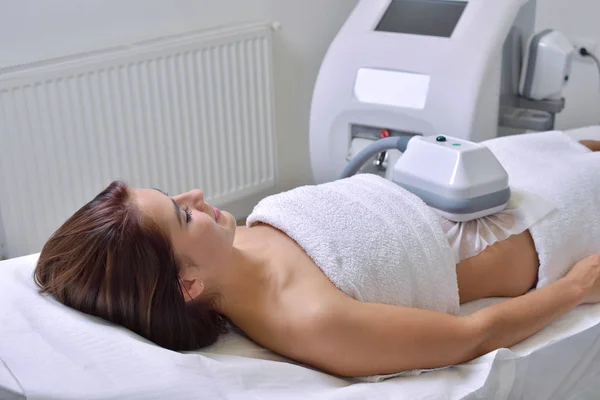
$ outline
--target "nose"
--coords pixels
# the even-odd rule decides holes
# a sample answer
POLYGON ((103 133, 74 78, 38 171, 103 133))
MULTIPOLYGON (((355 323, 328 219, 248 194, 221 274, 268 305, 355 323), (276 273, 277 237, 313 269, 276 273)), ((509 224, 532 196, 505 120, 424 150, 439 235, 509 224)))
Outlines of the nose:
POLYGON ((179 204, 186 204, 202 211, 204 204, 204 194, 200 189, 195 189, 178 195, 174 197, 175 202, 179 204))

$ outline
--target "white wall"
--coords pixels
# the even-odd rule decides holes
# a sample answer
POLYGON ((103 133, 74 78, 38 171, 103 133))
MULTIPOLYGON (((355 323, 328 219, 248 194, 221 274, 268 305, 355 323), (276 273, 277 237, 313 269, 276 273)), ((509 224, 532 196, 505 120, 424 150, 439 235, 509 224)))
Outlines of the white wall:
POLYGON ((275 34, 275 58, 278 156, 282 189, 312 182, 309 159, 308 144, 309 111, 312 92, 319 66, 328 46, 358 0, 170 0, 0 0, 0 68, 50 58, 114 46, 170 34, 230 24, 261 20, 281 22, 281 30, 275 34))
MULTIPOLYGON (((312 182, 308 149, 308 127, 310 103, 315 78, 322 58, 329 44, 358 0, 96 0, 92 1, 72 0, 0 0, 0 68, 7 66, 113 46, 158 36, 234 23, 260 20, 279 21, 283 29, 276 34, 275 55, 278 152, 282 189, 312 182)), ((571 36, 587 36, 596 38, 600 55, 600 0, 538 0, 537 29, 551 27, 559 29, 571 36)), ((598 123, 600 119, 600 97, 597 72, 593 64, 576 63, 566 95, 567 107, 557 120, 557 128, 566 128, 598 123)))
MULTIPOLYGON (((569 37, 588 37, 596 40, 596 54, 600 56, 600 0, 537 0, 536 30, 551 28, 559 30, 569 37)), ((573 70, 565 95, 567 102, 565 110, 557 118, 556 125, 557 129, 565 129, 589 125, 598 125, 600 121, 600 77, 596 66, 588 62, 583 63, 578 61, 573 64, 573 70)))

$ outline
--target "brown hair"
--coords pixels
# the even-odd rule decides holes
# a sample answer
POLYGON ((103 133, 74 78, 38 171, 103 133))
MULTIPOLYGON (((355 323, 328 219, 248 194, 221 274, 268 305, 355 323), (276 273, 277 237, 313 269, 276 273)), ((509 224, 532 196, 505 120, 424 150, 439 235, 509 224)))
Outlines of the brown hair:
POLYGON ((132 200, 127 185, 119 181, 115 181, 67 220, 49 239, 43 247, 35 271, 35 279, 42 292, 50 294, 66 305, 83 312, 123 326, 161 346, 176 351, 192 350, 214 343, 220 334, 226 331, 225 320, 213 309, 211 300, 203 299, 186 304, 179 280, 180 267, 169 239, 154 223, 143 215, 132 200))

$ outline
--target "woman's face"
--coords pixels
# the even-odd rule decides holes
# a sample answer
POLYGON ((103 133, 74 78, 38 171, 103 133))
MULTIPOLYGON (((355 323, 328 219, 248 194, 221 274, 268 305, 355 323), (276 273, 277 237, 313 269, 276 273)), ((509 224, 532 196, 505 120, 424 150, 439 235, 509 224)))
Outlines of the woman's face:
POLYGON ((217 209, 204 202, 204 197, 202 191, 198 190, 189 191, 171 198, 159 190, 149 189, 135 189, 133 197, 143 213, 157 223, 161 230, 169 236, 174 247, 175 253, 185 264, 191 264, 209 273, 228 263, 232 252, 236 226, 235 218, 231 214, 217 209))

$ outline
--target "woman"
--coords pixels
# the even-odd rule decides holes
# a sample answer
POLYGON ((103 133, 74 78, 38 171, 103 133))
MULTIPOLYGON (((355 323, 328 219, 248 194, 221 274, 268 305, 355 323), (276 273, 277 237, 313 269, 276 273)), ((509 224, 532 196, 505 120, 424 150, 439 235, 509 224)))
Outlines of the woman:
MULTIPOLYGON (((53 295, 66 305, 124 326, 161 346, 175 350, 192 350, 214 343, 226 329, 226 320, 230 320, 258 344, 298 361, 340 376, 360 376, 396 373, 409 370, 441 367, 468 361, 495 349, 514 345, 537 332, 556 318, 580 304, 600 302, 600 255, 587 256, 566 267, 567 274, 535 290, 540 262, 531 230, 510 237, 455 265, 457 297, 463 303, 486 297, 515 297, 507 301, 481 310, 469 316, 458 316, 451 312, 359 300, 336 286, 332 277, 290 236, 267 223, 257 223, 250 227, 237 227, 233 216, 205 203, 202 192, 195 190, 173 197, 154 189, 133 189, 120 182, 114 182, 66 221, 48 241, 41 252, 35 275, 42 291, 53 295)), ((590 157, 587 152, 600 146, 600 142, 585 142, 586 148, 574 142, 569 151, 577 156, 590 157)), ((350 226, 357 215, 351 215, 347 222, 350 226)))

